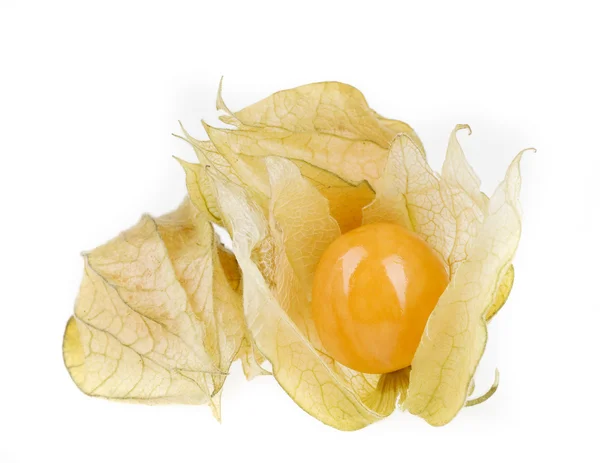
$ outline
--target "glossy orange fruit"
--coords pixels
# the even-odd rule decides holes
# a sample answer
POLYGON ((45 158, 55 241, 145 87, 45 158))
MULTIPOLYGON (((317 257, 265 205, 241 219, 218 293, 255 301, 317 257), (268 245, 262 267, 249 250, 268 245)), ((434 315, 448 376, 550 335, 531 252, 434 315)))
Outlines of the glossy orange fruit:
POLYGON ((384 373, 398 370, 410 365, 429 316, 448 283, 448 276, 442 261, 429 245, 413 232, 394 224, 378 223, 360 227, 341 236, 328 247, 321 258, 316 270, 312 294, 312 312, 319 336, 328 354, 341 363, 355 370, 367 373, 384 373))

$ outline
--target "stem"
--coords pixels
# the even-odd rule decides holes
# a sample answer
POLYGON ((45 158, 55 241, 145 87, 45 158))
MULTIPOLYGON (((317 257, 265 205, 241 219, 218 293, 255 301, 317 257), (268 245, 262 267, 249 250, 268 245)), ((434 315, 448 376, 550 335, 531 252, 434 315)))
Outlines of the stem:
POLYGON ((468 407, 480 404, 484 402, 494 395, 494 394, 498 388, 499 384, 499 371, 497 368, 495 371, 495 378, 494 382, 490 388, 486 393, 479 397, 474 399, 468 400, 465 405, 465 407, 468 407))

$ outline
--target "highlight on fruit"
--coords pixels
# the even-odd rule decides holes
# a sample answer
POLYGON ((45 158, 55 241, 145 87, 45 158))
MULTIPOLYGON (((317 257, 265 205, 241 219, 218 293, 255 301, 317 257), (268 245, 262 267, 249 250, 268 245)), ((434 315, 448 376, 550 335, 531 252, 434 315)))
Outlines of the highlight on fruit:
POLYGON ((487 342, 487 325, 508 299, 514 279, 513 260, 522 230, 519 204, 521 151, 512 162, 492 195, 482 193, 479 179, 465 158, 456 134, 470 127, 458 124, 450 135, 445 159, 439 174, 429 166, 421 140, 408 124, 381 116, 370 107, 359 90, 339 82, 321 82, 281 91, 236 112, 229 109, 218 91, 217 108, 227 129, 204 124, 208 140, 197 140, 182 128, 182 136, 196 154, 194 162, 181 159, 188 195, 174 212, 158 217, 144 215, 136 225, 84 255, 84 273, 73 316, 68 320, 63 341, 64 362, 76 386, 87 395, 120 401, 151 404, 208 404, 219 421, 221 394, 232 364, 239 359, 247 379, 270 374, 300 408, 325 424, 341 430, 357 430, 399 411, 409 412, 438 427, 452 421, 463 407, 484 402, 497 390, 498 377, 487 394, 473 398, 474 376, 487 342), (215 229, 222 228, 231 236, 232 246, 223 246, 215 229))

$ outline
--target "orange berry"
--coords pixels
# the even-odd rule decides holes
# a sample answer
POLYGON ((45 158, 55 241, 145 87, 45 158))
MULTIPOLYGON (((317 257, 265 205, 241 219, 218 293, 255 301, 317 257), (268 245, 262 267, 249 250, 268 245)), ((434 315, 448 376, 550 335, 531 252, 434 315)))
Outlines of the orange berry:
POLYGON ((367 373, 384 373, 398 370, 410 365, 429 316, 448 283, 448 275, 441 259, 426 242, 414 233, 398 225, 383 223, 361 226, 341 236, 328 247, 322 256, 316 270, 312 294, 312 312, 319 336, 328 354, 341 363, 355 370, 367 373))

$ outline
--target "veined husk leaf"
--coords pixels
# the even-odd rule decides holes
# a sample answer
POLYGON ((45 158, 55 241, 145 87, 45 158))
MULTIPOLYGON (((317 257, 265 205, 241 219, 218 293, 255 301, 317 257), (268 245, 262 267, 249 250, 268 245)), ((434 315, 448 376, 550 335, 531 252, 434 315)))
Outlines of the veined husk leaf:
POLYGON ((242 271, 244 290, 244 311, 247 325, 258 348, 271 364, 274 376, 288 394, 306 411, 328 425, 345 430, 359 429, 390 414, 395 408, 399 396, 407 385, 403 374, 383 379, 378 375, 365 375, 337 364, 324 351, 317 336, 310 312, 310 294, 314 269, 323 251, 340 233, 338 225, 329 214, 327 202, 291 161, 275 157, 266 159, 271 188, 269 212, 266 216, 247 191, 217 176, 213 177, 224 222, 233 239, 233 250, 242 271), (269 254, 268 261, 274 269, 269 279, 255 250, 263 248, 269 254))
POLYGON ((514 266, 511 264, 506 270, 503 276, 501 277, 500 282, 496 289, 496 293, 493 301, 486 313, 485 317, 488 322, 495 316, 504 305, 512 289, 514 281, 514 266))
MULTIPOLYGON (((460 124, 456 126, 451 134, 441 176, 434 172, 428 164, 418 145, 405 134, 399 135, 392 144, 384 173, 375 184, 376 196, 375 200, 363 209, 363 224, 382 222, 396 223, 417 233, 429 243, 446 264, 451 279, 459 266, 467 257, 467 248, 472 238, 478 234, 487 210, 489 199, 480 190, 481 182, 467 161, 456 136, 459 130, 466 129, 471 130, 469 126, 460 124)), ((503 274, 494 304, 489 309, 488 320, 503 306, 511 290, 514 277, 514 269, 511 264, 503 274)))
POLYGON ((353 391, 369 405, 377 406, 380 413, 387 412, 386 405, 396 401, 398 395, 403 392, 406 385, 403 374, 395 374, 386 379, 378 375, 359 373, 337 362, 327 355, 314 326, 310 306, 310 297, 313 284, 312 277, 319 259, 329 244, 340 236, 340 230, 331 217, 327 202, 319 193, 319 189, 314 187, 309 179, 303 177, 306 171, 299 170, 290 162, 282 158, 270 157, 266 158, 272 194, 269 211, 268 232, 274 253, 274 284, 270 287, 277 299, 299 329, 336 375, 349 383, 353 391))
MULTIPOLYGON (((197 208, 206 209, 211 213, 211 220, 221 225, 221 218, 215 200, 214 187, 205 170, 214 170, 224 178, 240 186, 252 189, 257 201, 265 207, 268 202, 268 181, 263 159, 240 155, 234 155, 234 159, 238 159, 238 170, 243 167, 248 177, 253 178, 253 183, 249 185, 245 183, 229 161, 218 152, 211 149, 205 145, 200 148, 194 143, 199 142, 186 134, 186 140, 196 147, 200 163, 191 163, 183 160, 177 159, 185 171, 187 188, 189 197, 197 208), (252 171, 261 177, 253 177, 252 171), (249 164, 253 160, 259 164, 249 164), (206 160, 209 155, 211 160, 206 160)), ((303 176, 327 199, 332 217, 336 220, 343 234, 361 225, 363 208, 374 200, 374 191, 366 181, 355 184, 350 183, 335 174, 302 161, 294 160, 294 164, 299 168, 303 176)))
POLYGON ((195 139, 181 126, 184 136, 180 137, 192 146, 198 159, 198 163, 192 163, 176 158, 184 169, 186 176, 186 185, 190 199, 199 210, 207 210, 211 215, 211 220, 220 225, 221 221, 214 197, 214 186, 206 174, 206 169, 214 170, 225 178, 239 185, 252 189, 256 198, 261 204, 265 204, 269 195, 268 179, 263 159, 229 153, 221 154, 210 141, 204 141, 195 139))
POLYGON ((226 112, 221 118, 224 122, 235 126, 236 130, 220 129, 203 124, 211 141, 197 141, 184 130, 184 137, 195 149, 200 164, 181 163, 185 169, 189 195, 196 204, 201 199, 206 202, 211 213, 219 220, 214 203, 214 191, 202 171, 206 167, 214 168, 230 181, 253 190, 257 200, 263 204, 269 190, 262 157, 276 155, 292 159, 304 175, 329 200, 330 212, 344 233, 361 225, 362 209, 374 199, 374 193, 368 182, 373 183, 379 176, 386 160, 390 143, 398 133, 408 133, 424 154, 420 140, 412 128, 403 122, 384 118, 370 108, 361 92, 351 86, 337 82, 321 82, 279 92, 235 113, 228 108, 223 100, 220 86, 217 98, 217 109, 226 112))
POLYGON ((328 171, 316 167, 303 161, 294 160, 294 163, 299 169, 301 173, 328 201, 330 214, 337 222, 342 233, 345 233, 360 226, 362 222, 363 208, 373 201, 375 194, 368 182, 364 181, 355 185, 345 181, 340 177, 328 171))
MULTIPOLYGON (((247 327, 244 320, 243 325, 244 334, 238 354, 236 358, 241 360, 244 373, 247 379, 250 380, 257 376, 270 374, 271 373, 262 366, 265 361, 264 356, 259 352, 247 327)), ((225 275, 230 285, 236 292, 240 299, 243 291, 241 271, 234 255, 231 251, 225 248, 223 244, 219 241, 218 246, 218 256, 225 275)))
POLYGON ((369 107, 362 93, 352 86, 338 82, 321 82, 281 91, 235 113, 229 110, 222 99, 220 87, 216 108, 227 112, 222 121, 236 126, 236 130, 207 127, 207 133, 216 148, 223 154, 235 153, 256 156, 269 156, 274 155, 304 161, 333 173, 347 181, 355 184, 365 180, 372 182, 380 176, 385 165, 390 142, 399 133, 407 133, 422 149, 422 145, 413 129, 406 123, 383 118, 369 107))
POLYGON ((456 131, 469 126, 458 125, 452 133, 441 176, 437 175, 431 168, 417 144, 406 134, 399 135, 392 144, 385 172, 375 185, 376 195, 375 201, 366 207, 363 214, 365 224, 383 221, 397 223, 414 231, 426 240, 445 262, 451 278, 466 256, 466 249, 471 237, 476 235, 483 221, 485 201, 479 190, 480 181, 469 166, 456 139, 456 131))
POLYGON ((413 361, 408 396, 405 406, 411 413, 421 416, 433 425, 443 425, 450 421, 465 404, 468 388, 484 350, 487 339, 487 325, 486 314, 493 303, 503 275, 509 267, 519 241, 521 226, 518 198, 520 187, 519 165, 522 154, 518 154, 509 168, 505 178, 490 199, 485 219, 478 234, 469 244, 467 259, 461 264, 448 288, 441 297, 428 322, 413 361))
POLYGON ((510 292, 514 276, 511 260, 517 247, 520 233, 520 216, 517 203, 520 184, 519 168, 520 154, 511 165, 504 180, 490 200, 480 190, 480 181, 466 160, 456 137, 456 132, 469 126, 460 125, 452 132, 441 176, 432 171, 416 144, 405 134, 399 135, 393 143, 384 173, 375 185, 376 199, 364 209, 364 223, 391 221, 413 230, 428 242, 446 263, 451 279, 449 286, 440 299, 429 320, 411 367, 410 384, 404 408, 435 425, 441 425, 450 421, 465 403, 475 370, 484 349, 487 336, 486 323, 502 307, 510 292))
POLYGON ((187 200, 175 212, 156 218, 144 216, 139 223, 116 238, 84 255, 85 271, 74 313, 67 325, 63 346, 65 363, 76 385, 86 394, 111 399, 147 403, 210 403, 216 416, 220 416, 218 405, 219 394, 232 361, 238 356, 243 345, 245 327, 243 318, 241 293, 232 286, 218 255, 219 248, 207 214, 199 211, 187 200))

